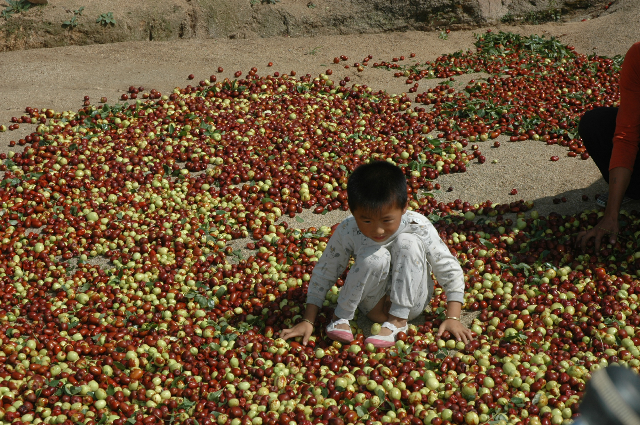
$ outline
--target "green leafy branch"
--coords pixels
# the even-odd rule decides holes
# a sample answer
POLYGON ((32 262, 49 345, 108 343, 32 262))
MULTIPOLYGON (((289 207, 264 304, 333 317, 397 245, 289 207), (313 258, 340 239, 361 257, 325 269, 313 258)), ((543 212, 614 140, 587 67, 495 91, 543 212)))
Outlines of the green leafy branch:
POLYGON ((115 26, 116 22, 115 18, 113 16, 113 12, 107 12, 99 15, 96 21, 96 22, 105 27, 111 25, 111 26, 115 26))
POLYGON ((70 29, 74 28, 78 26, 78 17, 81 16, 85 7, 83 6, 78 9, 73 11, 73 17, 69 20, 63 22, 62 26, 65 28, 70 29))
POLYGON ((33 6, 28 0, 5 0, 7 4, 6 8, 0 13, 3 18, 7 19, 14 14, 25 12, 33 6))

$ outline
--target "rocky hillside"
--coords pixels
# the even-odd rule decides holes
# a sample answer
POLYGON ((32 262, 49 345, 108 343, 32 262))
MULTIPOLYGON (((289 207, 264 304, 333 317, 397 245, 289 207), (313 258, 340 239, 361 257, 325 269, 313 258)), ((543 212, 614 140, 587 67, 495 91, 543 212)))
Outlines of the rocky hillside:
POLYGON ((50 0, 48 5, 32 5, 26 0, 6 0, 5 10, 0 8, 0 51, 71 45, 79 45, 128 41, 221 38, 252 38, 278 36, 298 37, 303 36, 372 33, 391 31, 460 29, 495 23, 538 23, 552 21, 588 19, 608 13, 616 7, 615 2, 596 0, 133 0, 103 0, 99 1, 77 0, 50 0))

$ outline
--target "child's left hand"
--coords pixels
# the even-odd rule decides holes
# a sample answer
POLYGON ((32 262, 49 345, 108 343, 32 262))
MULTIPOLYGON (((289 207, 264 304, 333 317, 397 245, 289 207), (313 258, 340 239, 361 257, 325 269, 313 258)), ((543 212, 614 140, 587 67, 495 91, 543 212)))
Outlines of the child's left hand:
POLYGON ((440 338, 445 331, 449 331, 458 341, 462 341, 466 344, 473 339, 472 332, 458 320, 452 319, 447 319, 442 322, 439 328, 437 336, 440 338))

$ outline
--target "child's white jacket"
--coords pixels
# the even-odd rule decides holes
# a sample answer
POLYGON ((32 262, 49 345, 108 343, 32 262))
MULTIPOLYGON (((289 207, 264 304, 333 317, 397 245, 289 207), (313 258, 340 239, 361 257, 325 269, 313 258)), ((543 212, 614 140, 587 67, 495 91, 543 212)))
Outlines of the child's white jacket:
MULTIPOLYGON (((342 221, 330 239, 324 252, 313 271, 308 289, 307 303, 322 306, 327 293, 347 267, 351 256, 355 256, 358 250, 364 245, 389 245, 394 243, 398 235, 404 233, 410 233, 418 236, 423 241, 428 263, 431 269, 426 274, 431 281, 431 271, 440 285, 444 289, 448 301, 464 302, 464 276, 460 264, 440 237, 432 223, 424 215, 408 210, 402 217, 398 230, 388 239, 381 243, 376 242, 361 233, 353 216, 349 217, 342 221)), ((429 282, 429 287, 433 287, 433 282, 429 282)))

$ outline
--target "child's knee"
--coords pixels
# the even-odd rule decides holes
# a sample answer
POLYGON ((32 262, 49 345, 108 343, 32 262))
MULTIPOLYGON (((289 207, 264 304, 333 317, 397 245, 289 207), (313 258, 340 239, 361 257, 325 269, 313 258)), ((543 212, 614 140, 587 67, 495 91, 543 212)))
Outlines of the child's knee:
POLYGON ((358 255, 357 262, 357 268, 378 274, 388 271, 391 263, 391 255, 387 249, 376 247, 376 249, 369 249, 358 255))

